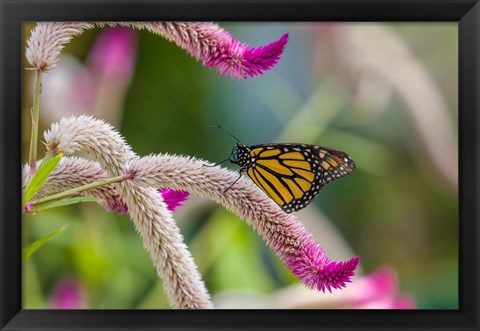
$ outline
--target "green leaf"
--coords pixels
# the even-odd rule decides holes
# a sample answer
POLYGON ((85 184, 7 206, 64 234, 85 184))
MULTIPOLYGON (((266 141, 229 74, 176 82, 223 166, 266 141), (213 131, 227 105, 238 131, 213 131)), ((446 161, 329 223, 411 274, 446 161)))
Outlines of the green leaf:
POLYGON ((25 205, 35 194, 41 188, 48 177, 51 173, 56 167, 63 155, 64 154, 59 154, 47 161, 42 163, 39 168, 30 181, 25 189, 22 200, 22 209, 25 205))
POLYGON ((35 212, 42 211, 48 209, 55 208, 82 202, 94 202, 98 201, 94 198, 88 197, 74 197, 72 198, 64 199, 62 200, 52 201, 41 204, 35 205, 32 210, 31 212, 35 212))
POLYGON ((28 246, 23 249, 22 256, 22 260, 25 261, 29 259, 32 254, 44 245, 49 241, 64 231, 67 227, 67 225, 64 225, 64 226, 41 238, 28 245, 28 246))

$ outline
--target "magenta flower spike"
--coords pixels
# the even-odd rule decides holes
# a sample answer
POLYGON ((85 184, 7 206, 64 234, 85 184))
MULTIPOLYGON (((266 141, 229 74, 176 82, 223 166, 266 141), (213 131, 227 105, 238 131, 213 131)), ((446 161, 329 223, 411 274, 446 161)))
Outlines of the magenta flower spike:
POLYGON ((205 66, 212 68, 216 68, 223 75, 238 79, 252 77, 263 74, 264 71, 269 70, 278 62, 288 40, 288 34, 284 34, 281 38, 265 46, 256 47, 252 48, 247 44, 242 43, 236 39, 229 33, 214 23, 208 22, 164 22, 142 23, 123 23, 126 25, 141 29, 145 29, 163 36, 176 44, 198 60, 202 61, 205 66))
POLYGON ((359 257, 354 257, 347 261, 337 262, 331 261, 321 247, 311 238, 305 238, 301 243, 301 247, 298 248, 298 254, 290 257, 285 260, 287 267, 309 288, 324 292, 327 290, 332 293, 332 289, 340 289, 346 287, 346 283, 351 282, 351 278, 354 274, 359 262, 359 257))
POLYGON ((137 22, 135 23, 119 23, 123 25, 139 29, 146 29, 154 33, 161 35, 176 44, 198 60, 202 61, 205 66, 212 68, 216 68, 223 75, 238 79, 252 77, 263 74, 264 71, 269 70, 278 62, 288 40, 288 34, 284 34, 281 38, 265 46, 256 47, 252 48, 247 44, 242 43, 236 39, 229 33, 214 23, 208 22, 137 22))
POLYGON ((180 206, 182 206, 182 202, 188 199, 189 194, 190 193, 186 191, 182 191, 167 189, 159 189, 158 191, 160 192, 163 198, 165 203, 167 204, 167 208, 171 211, 176 211, 176 209, 180 206))
POLYGON ((204 65, 208 67, 215 67, 223 75, 235 78, 245 78, 252 77, 263 74, 263 72, 270 69, 277 64, 288 40, 288 34, 284 34, 281 38, 265 46, 250 48, 248 44, 243 44, 232 37, 229 33, 222 30, 221 32, 217 32, 221 36, 217 36, 219 43, 216 51, 210 54, 204 60, 204 65))
MULTIPOLYGON (((208 22, 136 22, 98 23, 38 23, 29 39, 26 54, 27 59, 34 68, 45 72, 54 67, 64 46, 75 36, 80 34, 86 29, 90 29, 96 26, 121 26, 139 29, 145 29, 151 32, 162 36, 176 44, 198 60, 202 61, 205 66, 216 69, 223 75, 238 79, 259 76, 277 64, 288 41, 288 34, 284 34, 278 40, 264 46, 252 47, 237 40, 229 33, 214 23, 208 22)), ((114 70, 120 70, 116 64, 126 53, 124 48, 118 54, 109 53, 108 57, 112 59, 112 64, 108 66, 114 70)), ((110 38, 114 40, 118 37, 114 36, 110 38)), ((107 37, 105 41, 110 41, 107 37)))

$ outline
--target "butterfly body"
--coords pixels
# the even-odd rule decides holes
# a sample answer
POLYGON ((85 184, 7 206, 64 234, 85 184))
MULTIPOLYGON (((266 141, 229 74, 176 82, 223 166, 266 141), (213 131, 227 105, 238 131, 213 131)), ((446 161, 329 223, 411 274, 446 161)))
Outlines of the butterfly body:
POLYGON ((253 182, 258 186, 286 212, 290 213, 301 209, 308 205, 325 185, 352 172, 356 167, 354 162, 346 153, 330 148, 316 145, 284 143, 278 143, 249 146, 238 143, 232 152, 233 157, 230 161, 238 165, 241 173, 246 172, 253 182))

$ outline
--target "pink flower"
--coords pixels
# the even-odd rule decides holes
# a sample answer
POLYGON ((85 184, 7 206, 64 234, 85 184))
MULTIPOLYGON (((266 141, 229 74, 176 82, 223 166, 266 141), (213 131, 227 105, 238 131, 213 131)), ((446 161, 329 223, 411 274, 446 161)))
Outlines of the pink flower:
POLYGON ((96 41, 92 51, 89 55, 88 61, 94 72, 99 72, 104 75, 124 81, 130 81, 136 59, 137 42, 134 33, 131 29, 123 27, 107 28, 99 37, 96 41))
POLYGON ((352 283, 347 288, 340 291, 335 291, 331 293, 320 294, 316 291, 312 291, 298 284, 292 285, 267 295, 252 294, 247 292, 228 293, 223 293, 215 298, 216 307, 222 309, 241 309, 254 307, 260 309, 415 309, 416 305, 415 299, 411 295, 407 294, 399 293, 398 284, 396 273, 393 269, 386 267, 382 267, 365 276, 356 277, 352 283))
POLYGON ((182 202, 188 199, 189 193, 190 192, 184 191, 180 191, 168 189, 159 189, 158 192, 160 192, 163 198, 165 203, 167 204, 167 208, 171 211, 176 211, 176 209, 180 206, 182 206, 182 202))
MULTIPOLYGON (((265 46, 251 48, 248 44, 242 43, 234 38, 227 32, 214 23, 208 22, 121 22, 113 23, 38 23, 27 42, 28 46, 26 53, 27 60, 36 70, 47 71, 54 67, 64 46, 75 36, 81 34, 83 30, 92 28, 96 26, 114 26, 119 25, 139 29, 145 29, 151 32, 162 36, 176 44, 198 60, 202 61, 205 66, 217 68, 222 75, 238 78, 245 78, 257 76, 270 69, 278 62, 288 40, 288 34, 284 34, 280 39, 265 46)), ((122 69, 118 64, 128 52, 128 48, 118 48, 118 52, 109 52, 107 57, 112 63, 100 61, 100 66, 114 72, 122 69)), ((118 37, 112 36, 110 40, 114 41, 118 37)), ((106 45, 111 41, 106 38, 106 45)))
POLYGON ((80 309, 85 308, 84 300, 83 296, 83 292, 80 286, 76 281, 72 280, 63 280, 56 286, 52 293, 51 298, 51 308, 56 309, 80 309))
POLYGON ((332 298, 325 298, 327 306, 335 307, 361 309, 414 309, 416 305, 414 298, 411 295, 399 293, 397 274, 394 269, 387 267, 381 267, 367 275, 357 278, 348 288, 332 298))
POLYGON ((205 66, 210 67, 216 67, 221 74, 236 78, 242 78, 253 77, 262 74, 264 71, 269 70, 278 62, 288 40, 288 34, 284 34, 280 39, 265 46, 250 49, 249 45, 241 43, 232 37, 228 32, 222 31, 223 36, 219 38, 221 41, 218 46, 216 51, 211 53, 203 61, 205 66))
POLYGON ((60 65, 43 78, 42 84, 43 88, 41 102, 41 107, 43 112, 42 120, 49 123, 58 120, 63 116, 70 114, 92 114, 114 123, 118 123, 123 102, 135 68, 137 49, 137 39, 134 31, 125 27, 105 28, 101 33, 100 33, 87 57, 86 65, 82 64, 72 56, 64 55, 60 58, 60 65))
POLYGON ((397 275, 394 269, 387 267, 381 267, 366 276, 362 277, 355 281, 347 295, 352 306, 359 309, 413 309, 416 305, 414 298, 409 295, 399 293, 397 275))
POLYGON ((339 262, 335 262, 330 260, 321 247, 315 241, 310 238, 305 238, 305 240, 298 249, 298 254, 286 259, 286 266, 308 287, 323 292, 327 289, 330 293, 332 289, 337 289, 346 287, 346 283, 351 282, 350 278, 354 275, 355 270, 359 262, 359 257, 354 257, 347 261, 339 262))

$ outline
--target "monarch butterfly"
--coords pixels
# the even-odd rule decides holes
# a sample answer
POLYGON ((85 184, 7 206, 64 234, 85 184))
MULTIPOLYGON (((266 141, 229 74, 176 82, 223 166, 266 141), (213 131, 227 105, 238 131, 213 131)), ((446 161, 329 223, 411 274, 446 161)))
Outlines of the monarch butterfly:
MULTIPOLYGON (((346 153, 331 148, 315 145, 306 144, 276 143, 248 146, 240 143, 239 139, 221 126, 215 127, 220 129, 235 138, 237 142, 229 157, 222 162, 229 161, 239 166, 240 177, 245 171, 255 184, 259 187, 287 213, 297 211, 306 207, 326 184, 349 174, 357 167, 354 162, 346 153)), ((235 181, 227 190, 237 182, 235 181)))

